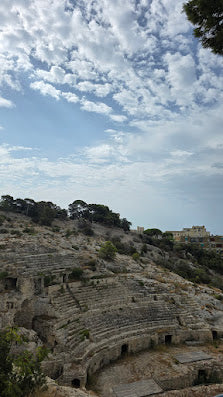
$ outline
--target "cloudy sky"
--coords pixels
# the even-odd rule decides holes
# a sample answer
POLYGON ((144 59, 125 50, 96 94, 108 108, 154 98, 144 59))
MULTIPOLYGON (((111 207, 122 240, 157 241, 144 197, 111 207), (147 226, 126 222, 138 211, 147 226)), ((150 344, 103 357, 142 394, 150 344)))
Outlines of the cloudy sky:
POLYGON ((37 200, 50 200, 64 207, 78 198, 90 203, 103 203, 133 222, 133 226, 158 227, 164 230, 176 230, 194 225, 204 225, 213 233, 223 234, 222 215, 223 169, 223 94, 222 58, 205 49, 193 38, 192 27, 182 12, 182 0, 1 0, 0 5, 0 173, 1 193, 23 198, 28 197, 37 200))

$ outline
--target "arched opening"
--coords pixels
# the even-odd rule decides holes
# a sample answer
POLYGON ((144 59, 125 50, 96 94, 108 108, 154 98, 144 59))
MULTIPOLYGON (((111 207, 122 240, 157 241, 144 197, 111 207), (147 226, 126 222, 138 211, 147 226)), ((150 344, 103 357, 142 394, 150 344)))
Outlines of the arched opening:
POLYGON ((17 278, 7 277, 9 278, 5 278, 4 280, 4 284, 5 290, 15 290, 16 288, 17 282, 17 278))
POLYGON ((121 348, 121 355, 124 355, 128 353, 128 344, 123 344, 121 348))
POLYGON ((74 378, 72 381, 72 386, 76 388, 80 388, 80 380, 78 378, 74 378))
POLYGON ((172 342, 172 335, 165 335, 165 343, 166 345, 170 345, 172 342))
POLYGON ((201 369, 199 370, 198 371, 197 384, 205 384, 207 380, 207 374, 205 370, 201 369))
POLYGON ((219 339, 218 338, 218 336, 217 331, 213 330, 212 329, 212 334, 213 340, 219 339))

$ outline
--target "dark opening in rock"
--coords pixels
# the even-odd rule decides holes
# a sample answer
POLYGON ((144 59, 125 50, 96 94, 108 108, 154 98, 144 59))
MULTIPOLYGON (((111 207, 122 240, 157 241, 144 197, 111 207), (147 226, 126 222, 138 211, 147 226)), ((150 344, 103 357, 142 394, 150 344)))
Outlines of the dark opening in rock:
POLYGON ((165 344, 171 344, 172 342, 172 335, 165 335, 165 344))
POLYGON ((218 337, 217 331, 213 330, 212 333, 213 340, 216 340, 218 337))
POLYGON ((80 380, 78 378, 74 378, 72 381, 72 386, 76 388, 80 388, 80 380))
POLYGON ((198 382, 196 383, 200 384, 204 384, 207 380, 207 375, 205 370, 201 369, 198 371, 198 382))
POLYGON ((128 353, 128 344, 123 344, 121 348, 121 354, 123 355, 127 353, 128 353))
POLYGON ((4 282, 4 286, 6 290, 13 290, 13 289, 15 290, 16 289, 17 279, 18 278, 7 277, 9 278, 5 278, 4 282))

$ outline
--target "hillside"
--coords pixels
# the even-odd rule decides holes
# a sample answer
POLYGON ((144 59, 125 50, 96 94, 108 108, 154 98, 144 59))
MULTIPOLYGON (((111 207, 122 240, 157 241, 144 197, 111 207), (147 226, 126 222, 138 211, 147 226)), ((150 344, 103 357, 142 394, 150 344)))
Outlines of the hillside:
MULTIPOLYGON (((154 241, 132 231, 126 232, 119 228, 105 226, 98 223, 88 223, 76 220, 54 220, 51 226, 41 226, 24 215, 1 211, 2 224, 0 228, 0 258, 1 262, 0 279, 1 306, 0 311, 0 329, 10 325, 15 325, 29 330, 35 343, 43 343, 50 348, 50 355, 43 365, 44 372, 61 385, 73 386, 73 395, 96 395, 91 391, 86 392, 85 386, 95 389, 100 396, 106 396, 103 385, 110 384, 107 396, 121 396, 121 392, 115 392, 116 384, 128 384, 149 378, 155 378, 162 390, 182 389, 194 385, 199 372, 208 367, 203 383, 209 380, 223 381, 223 367, 219 358, 221 354, 221 338, 223 334, 223 297, 222 290, 217 288, 223 285, 220 259, 211 254, 209 268, 207 258, 203 267, 195 251, 191 252, 183 247, 174 248, 166 241, 154 241), (122 360, 126 360, 125 368, 130 357, 153 352, 153 364, 161 368, 162 357, 157 349, 161 346, 171 350, 175 344, 182 346, 180 351, 193 351, 201 349, 212 356, 210 361, 201 360, 190 366, 186 374, 187 382, 183 381, 176 369, 183 371, 182 363, 176 368, 165 378, 165 365, 160 373, 154 368, 149 372, 138 371, 135 359, 135 372, 130 368, 128 377, 123 371, 121 378, 115 377, 105 371, 122 360), (101 246, 107 241, 111 241, 116 247, 117 251, 113 260, 101 255, 101 246), (212 347, 213 341, 218 344, 213 353, 212 347), (197 284, 202 280, 208 284, 197 284), (194 280, 190 281, 180 275, 194 280)), ((170 365, 170 357, 165 358, 170 365)))

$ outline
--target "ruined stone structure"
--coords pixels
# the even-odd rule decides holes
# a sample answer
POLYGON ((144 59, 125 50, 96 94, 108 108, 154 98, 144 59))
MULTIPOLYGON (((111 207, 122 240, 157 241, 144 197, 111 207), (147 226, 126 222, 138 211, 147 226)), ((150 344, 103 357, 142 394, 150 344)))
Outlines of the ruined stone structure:
MULTIPOLYGON (((187 281, 182 289, 182 279, 178 276, 163 271, 149 258, 142 263, 137 263, 129 257, 119 256, 113 264, 98 259, 96 271, 91 271, 84 260, 80 258, 80 252, 58 249, 36 243, 30 238, 25 243, 4 241, 5 247, 0 256, 2 276, 0 282, 1 303, 0 314, 0 328, 14 324, 35 331, 41 340, 51 348, 49 359, 44 364, 44 369, 47 374, 61 384, 69 385, 77 388, 86 385, 88 378, 98 370, 128 353, 136 353, 160 344, 171 344, 205 342, 211 341, 216 337, 222 336, 223 332, 222 321, 218 319, 214 320, 216 313, 211 315, 210 311, 203 310, 195 292, 196 287, 187 281), (82 268, 89 276, 82 281, 70 280, 71 269, 82 268), (126 266, 121 268, 124 260, 126 266)), ((86 237, 84 243, 96 251, 98 242, 94 238, 90 241, 86 237)), ((218 311, 222 316, 223 305, 218 301, 218 311)), ((154 248, 153 257, 158 253, 158 249, 154 248)), ((209 296, 209 302, 212 298, 206 293, 207 289, 202 294, 209 296)), ((204 298, 201 305, 205 304, 204 298)))

